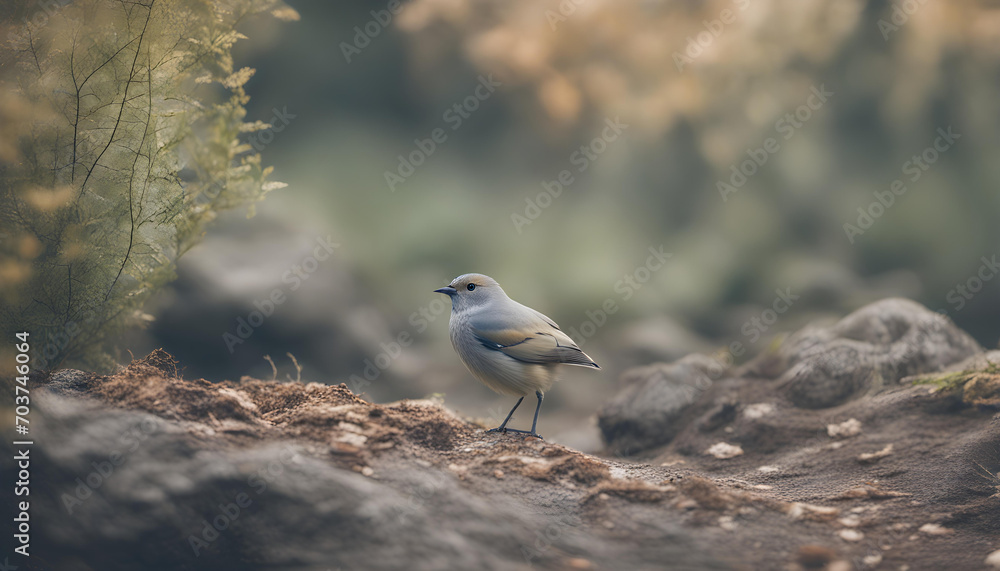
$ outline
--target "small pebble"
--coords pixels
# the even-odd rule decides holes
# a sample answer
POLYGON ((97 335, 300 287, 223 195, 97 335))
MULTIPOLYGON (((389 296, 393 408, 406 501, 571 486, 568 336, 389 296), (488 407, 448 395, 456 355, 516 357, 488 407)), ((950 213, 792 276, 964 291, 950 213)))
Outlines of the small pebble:
POLYGON ((864 534, 860 531, 853 529, 843 529, 838 532, 839 536, 846 541, 856 542, 861 540, 864 538, 864 534))
POLYGON ((880 450, 876 452, 868 453, 863 453, 858 456, 857 460, 862 463, 870 463, 875 462, 892 454, 893 450, 893 444, 890 443, 880 450))
POLYGON ((706 450, 705 454, 714 456, 715 458, 724 459, 729 459, 743 454, 744 452, 739 445, 733 445, 723 442, 718 442, 706 450))
POLYGON ((920 532, 930 535, 947 535, 953 533, 953 530, 944 527, 938 524, 932 523, 923 524, 919 529, 920 532))
POLYGON ((770 403, 755 403, 746 406, 743 411, 744 416, 749 419, 758 419, 771 414, 775 411, 774 405, 770 403))
POLYGON ((854 515, 850 515, 839 519, 838 522, 845 527, 854 528, 860 525, 860 518, 854 515))
POLYGON ((831 424, 827 425, 827 432, 830 437, 840 437, 844 438, 859 435, 862 431, 862 425, 857 419, 852 418, 838 424, 831 424))
POLYGON ((862 561, 864 565, 871 567, 875 567, 881 563, 883 558, 881 554, 872 554, 864 557, 862 561))

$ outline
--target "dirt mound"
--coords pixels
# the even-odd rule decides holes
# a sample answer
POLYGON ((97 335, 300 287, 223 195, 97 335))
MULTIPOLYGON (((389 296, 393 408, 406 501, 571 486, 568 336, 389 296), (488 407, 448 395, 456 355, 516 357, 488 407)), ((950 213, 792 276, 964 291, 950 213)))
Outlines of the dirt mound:
MULTIPOLYGON (((74 371, 57 371, 36 388, 32 483, 33 561, 42 561, 39 569, 188 569, 309 568, 422 569, 595 568, 644 565, 651 551, 689 568, 726 568, 725 558, 707 548, 692 549, 700 540, 682 526, 683 510, 665 518, 656 513, 666 499, 683 503, 685 494, 678 487, 613 476, 614 464, 536 439, 487 433, 432 401, 405 401, 383 405, 364 402, 343 386, 252 380, 217 383, 179 378, 175 362, 163 352, 156 352, 109 377, 74 371), (633 512, 648 503, 646 518, 668 532, 620 541, 621 530, 634 525, 633 512)), ((684 478, 661 468, 657 481, 684 478)), ((4 470, 13 469, 10 453, 2 462, 4 470)))

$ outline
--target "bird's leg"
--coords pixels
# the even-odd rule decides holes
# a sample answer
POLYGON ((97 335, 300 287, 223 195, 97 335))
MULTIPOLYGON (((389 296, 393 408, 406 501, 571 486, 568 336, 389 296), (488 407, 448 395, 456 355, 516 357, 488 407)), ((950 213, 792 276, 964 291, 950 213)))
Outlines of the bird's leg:
POLYGON ((505 429, 506 432, 511 432, 543 439, 543 437, 536 432, 538 414, 543 399, 543 395, 540 391, 536 391, 536 395, 538 400, 534 416, 532 427, 530 431, 519 430, 515 429, 505 429))
POLYGON ((523 400, 524 396, 522 396, 515 404, 499 427, 487 430, 486 432, 507 432, 506 425, 511 418, 513 414, 523 400))
POLYGON ((537 402, 536 409, 534 415, 533 422, 531 430, 531 435, 540 438, 542 437, 536 433, 536 428, 538 415, 543 398, 541 391, 536 390, 537 402))

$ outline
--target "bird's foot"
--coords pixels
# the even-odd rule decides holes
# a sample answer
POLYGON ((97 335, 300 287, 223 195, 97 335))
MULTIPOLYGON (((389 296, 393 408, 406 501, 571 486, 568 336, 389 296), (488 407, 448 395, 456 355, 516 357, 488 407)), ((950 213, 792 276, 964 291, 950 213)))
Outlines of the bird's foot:
POLYGON ((486 431, 489 432, 498 432, 522 434, 526 436, 534 437, 540 439, 544 439, 541 435, 536 432, 515 429, 505 428, 502 430, 497 428, 486 431))
POLYGON ((497 427, 495 428, 489 429, 484 432, 488 433, 505 433, 509 430, 504 427, 497 427))

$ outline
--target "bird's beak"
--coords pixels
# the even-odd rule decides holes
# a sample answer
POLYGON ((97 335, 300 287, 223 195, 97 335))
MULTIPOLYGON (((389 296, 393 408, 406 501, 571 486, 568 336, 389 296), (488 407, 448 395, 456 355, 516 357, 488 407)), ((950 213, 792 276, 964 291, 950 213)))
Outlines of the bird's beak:
POLYGON ((437 289, 433 291, 436 293, 441 293, 450 296, 456 295, 457 291, 455 288, 448 286, 437 289))

